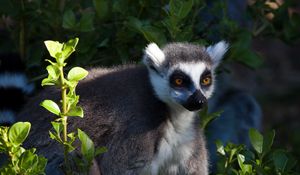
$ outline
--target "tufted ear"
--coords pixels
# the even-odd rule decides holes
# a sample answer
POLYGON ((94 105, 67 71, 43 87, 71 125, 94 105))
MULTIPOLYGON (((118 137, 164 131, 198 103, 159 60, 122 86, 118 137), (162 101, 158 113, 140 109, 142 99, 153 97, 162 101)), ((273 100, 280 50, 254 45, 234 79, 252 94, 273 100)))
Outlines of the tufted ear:
POLYGON ((218 43, 207 47, 206 50, 209 55, 213 61, 213 67, 216 68, 218 66, 226 52, 227 52, 229 45, 228 43, 224 41, 222 41, 218 42, 218 43))
POLYGON ((148 67, 153 69, 153 68, 157 70, 164 61, 165 60, 165 56, 162 50, 154 43, 151 43, 145 48, 144 52, 143 63, 148 67))

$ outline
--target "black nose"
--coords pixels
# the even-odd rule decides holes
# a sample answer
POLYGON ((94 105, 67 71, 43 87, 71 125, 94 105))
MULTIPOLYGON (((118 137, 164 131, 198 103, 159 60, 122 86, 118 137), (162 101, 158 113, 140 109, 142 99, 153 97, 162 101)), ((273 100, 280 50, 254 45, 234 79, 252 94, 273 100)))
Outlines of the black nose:
POLYGON ((192 111, 200 110, 207 102, 207 101, 206 97, 202 94, 200 90, 197 90, 197 91, 193 93, 183 105, 187 110, 192 111))

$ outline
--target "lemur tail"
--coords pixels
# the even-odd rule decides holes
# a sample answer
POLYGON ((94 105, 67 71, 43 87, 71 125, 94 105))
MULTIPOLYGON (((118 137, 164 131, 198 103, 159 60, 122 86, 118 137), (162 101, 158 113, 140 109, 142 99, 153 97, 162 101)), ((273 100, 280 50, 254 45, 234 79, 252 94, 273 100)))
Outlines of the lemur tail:
POLYGON ((19 56, 20 55, 9 53, 2 53, 0 56, 0 125, 10 125, 16 121, 15 115, 22 107, 25 102, 26 97, 33 92, 34 88, 33 84, 28 83, 28 80, 24 72, 25 71, 25 67, 22 61, 19 56))

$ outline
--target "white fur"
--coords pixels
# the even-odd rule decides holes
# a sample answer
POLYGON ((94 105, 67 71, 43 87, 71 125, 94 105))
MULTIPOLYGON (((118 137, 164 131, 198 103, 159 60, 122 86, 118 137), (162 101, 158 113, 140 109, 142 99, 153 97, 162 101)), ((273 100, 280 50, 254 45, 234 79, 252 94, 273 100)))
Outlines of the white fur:
POLYGON ((218 65, 221 61, 221 60, 228 49, 229 45, 228 43, 224 41, 222 41, 218 42, 219 43, 213 45, 206 48, 207 53, 209 54, 214 63, 213 66, 215 67, 219 66, 218 65))
POLYGON ((193 148, 191 144, 195 137, 195 133, 194 129, 192 125, 194 120, 193 120, 196 114, 195 112, 191 112, 183 109, 171 109, 171 119, 167 123, 167 125, 164 131, 164 135, 160 143, 157 155, 153 160, 149 168, 151 173, 151 175, 155 175, 168 172, 170 174, 176 174, 180 166, 185 164, 192 155, 193 148))
POLYGON ((13 87, 17 88, 22 89, 24 93, 31 93, 33 91, 34 87, 32 84, 29 84, 25 75, 21 73, 3 73, 5 74, 0 74, 0 87, 6 88, 13 87))
POLYGON ((3 123, 14 123, 15 121, 15 115, 13 111, 7 110, 1 110, 0 113, 0 124, 3 123))
POLYGON ((149 72, 150 75, 149 75, 152 86, 157 97, 162 101, 166 103, 169 103, 169 96, 170 98, 169 89, 169 83, 167 77, 163 77, 156 73, 151 70, 149 72))
MULTIPOLYGON (((152 43, 148 45, 145 50, 145 54, 150 58, 153 64, 153 66, 158 67, 159 67, 164 60, 165 60, 165 56, 163 52, 155 43, 152 43)), ((147 65, 149 64, 147 60, 144 59, 144 63, 147 65)))

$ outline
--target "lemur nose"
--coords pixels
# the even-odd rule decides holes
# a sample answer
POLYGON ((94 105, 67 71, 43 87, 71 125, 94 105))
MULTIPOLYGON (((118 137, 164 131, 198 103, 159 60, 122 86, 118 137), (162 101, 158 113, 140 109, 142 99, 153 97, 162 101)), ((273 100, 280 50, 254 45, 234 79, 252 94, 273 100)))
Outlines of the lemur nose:
POLYGON ((184 105, 183 103, 183 105, 187 110, 192 111, 200 110, 207 102, 207 101, 206 97, 202 94, 200 90, 196 90, 188 99, 184 105))

